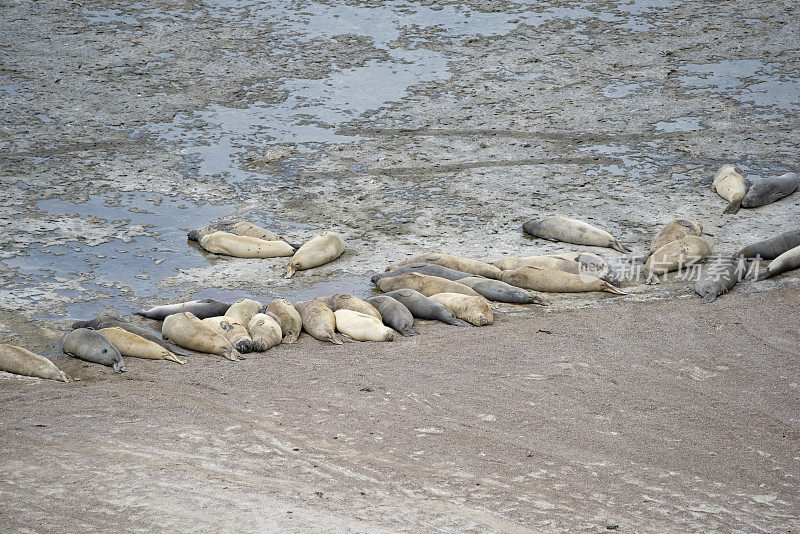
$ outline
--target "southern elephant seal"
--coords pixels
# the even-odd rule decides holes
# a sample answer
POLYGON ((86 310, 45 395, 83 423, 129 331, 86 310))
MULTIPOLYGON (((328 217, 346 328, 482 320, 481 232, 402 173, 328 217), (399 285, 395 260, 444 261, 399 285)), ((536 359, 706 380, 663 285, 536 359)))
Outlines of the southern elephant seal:
POLYGON ((493 263, 503 270, 513 270, 529 266, 559 270, 572 274, 588 274, 602 279, 616 285, 620 284, 619 276, 606 259, 596 254, 580 252, 562 254, 504 258, 493 263))
POLYGON ((686 219, 675 219, 664 226, 657 236, 653 240, 650 247, 650 255, 664 245, 690 235, 694 236, 698 236, 702 235, 702 225, 697 221, 690 221, 686 219))
POLYGON ((800 267, 800 245, 782 254, 770 262, 766 270, 758 276, 758 280, 763 280, 784 272, 790 271, 800 267))
POLYGON ((244 326, 248 326, 253 316, 260 312, 263 306, 260 302, 251 299, 243 298, 237 300, 224 314, 224 316, 228 317, 244 326))
POLYGON ((301 317, 303 330, 313 337, 321 341, 326 341, 335 344, 342 344, 342 340, 336 333, 336 320, 334 312, 325 304, 316 300, 295 303, 295 307, 301 317))
POLYGON ((59 381, 68 382, 67 375, 58 369, 49 359, 29 351, 21 347, 8 344, 0 344, 0 370, 18 375, 34 377, 59 381))
POLYGON ((502 271, 501 280, 515 286, 536 291, 565 293, 578 292, 603 291, 620 295, 624 295, 627 293, 618 289, 608 282, 590 275, 580 275, 568 273, 558 270, 530 266, 508 271, 502 271))
POLYGON ((295 252, 286 268, 285 278, 290 278, 299 270, 304 270, 320 266, 333 261, 344 253, 345 249, 345 244, 342 238, 336 232, 328 231, 323 231, 305 243, 295 252))
POLYGON ((775 237, 746 246, 737 254, 746 258, 759 258, 767 260, 771 260, 776 258, 787 251, 800 245, 800 229, 795 229, 781 234, 775 237))
POLYGON ((729 201, 729 205, 724 209, 723 213, 728 214, 734 214, 738 212, 741 206, 742 201, 747 191, 747 184, 742 174, 738 172, 736 168, 730 165, 726 165, 721 167, 715 176, 711 189, 724 199, 729 201))
POLYGON ((162 327, 162 333, 165 338, 182 347, 199 352, 218 355, 233 361, 243 359, 231 343, 221 334, 203 322, 196 316, 189 312, 183 312, 170 315, 165 318, 162 327))
POLYGON ((500 269, 488 263, 470 258, 454 255, 435 252, 429 252, 417 255, 405 260, 391 264, 386 269, 386 271, 392 271, 400 267, 410 264, 425 263, 438 265, 450 269, 467 273, 473 275, 496 279, 499 274, 500 269))
POLYGON ((339 293, 328 297, 320 297, 316 299, 322 302, 335 312, 341 309, 347 309, 355 311, 375 317, 379 321, 383 322, 381 315, 377 309, 366 301, 352 295, 343 293, 339 293))
POLYGON ((459 293, 472 296, 480 296, 480 294, 467 286, 447 279, 410 272, 397 276, 385 278, 378 280, 377 286, 383 293, 399 289, 412 289, 428 297, 434 294, 446 292, 455 293, 459 293))
POLYGON ((392 341, 394 331, 390 328, 383 325, 382 321, 372 316, 349 309, 339 309, 334 312, 336 321, 336 327, 339 332, 353 339, 360 341, 372 341, 379 342, 392 341))
POLYGON ((225 232, 215 232, 201 238, 200 245, 207 251, 212 253, 247 259, 284 257, 294 255, 294 248, 284 241, 267 241, 255 237, 243 236, 225 232))
POLYGON ((281 344, 283 336, 280 324, 272 316, 262 313, 258 313, 252 317, 248 325, 247 329, 252 337, 252 350, 255 352, 264 352, 276 346, 281 344))
POLYGON ((702 303, 709 303, 715 301, 717 297, 729 291, 739 282, 743 279, 744 273, 742 272, 743 260, 739 255, 732 256, 721 256, 711 261, 695 283, 695 292, 702 297, 702 303))
POLYGON ((549 305, 548 301, 526 290, 519 288, 498 280, 487 279, 480 277, 468 277, 456 281, 471 288, 480 294, 485 298, 492 301, 517 304, 526 304, 549 305))
POLYGON ((382 278, 394 276, 411 272, 433 276, 437 276, 443 278, 454 281, 460 278, 468 277, 473 275, 469 273, 452 269, 435 264, 427 263, 417 263, 416 262, 402 265, 393 270, 382 273, 376 274, 371 277, 371 281, 375 283, 382 278))
POLYGON ((97 331, 84 328, 79 328, 67 333, 63 339, 62 346, 63 352, 70 355, 86 361, 112 367, 114 373, 121 373, 127 371, 120 353, 111 343, 108 339, 97 331))
POLYGON ((766 205, 777 201, 793 193, 798 187, 800 181, 796 173, 790 172, 782 175, 765 178, 758 180, 752 184, 741 202, 742 207, 747 208, 754 208, 766 205))
POLYGON ((396 299, 408 309, 414 317, 422 319, 433 320, 437 320, 455 326, 469 326, 469 324, 457 318, 452 310, 414 290, 408 289, 400 289, 386 293, 386 296, 396 299))
POLYGON ((221 221, 212 224, 205 227, 189 231, 187 235, 188 239, 194 241, 199 242, 205 236, 218 231, 231 233, 242 236, 246 236, 258 238, 267 241, 272 241, 285 240, 284 237, 272 231, 262 228, 247 221, 240 220, 236 221, 221 221))
POLYGON ((628 252, 630 251, 609 233, 582 221, 560 216, 551 216, 546 218, 532 220, 523 224, 523 231, 528 234, 552 241, 558 241, 582 245, 611 248, 620 252, 628 252))
POLYGON ((645 263, 644 270, 647 275, 647 283, 659 283, 658 275, 682 269, 700 262, 711 254, 711 247, 705 239, 699 236, 689 235, 663 245, 652 254, 645 263))
POLYGON ((487 301, 481 297, 475 297, 454 293, 440 293, 429 297, 433 300, 443 305, 452 311, 460 319, 468 322, 476 326, 484 326, 493 324, 493 312, 487 301))
POLYGON ((384 323, 397 331, 404 336, 413 336, 417 334, 413 329, 413 324, 414 318, 412 314, 400 301, 385 295, 380 295, 366 300, 366 301, 376 308, 380 314, 384 323))
POLYGON ((158 320, 164 320, 167 316, 181 313, 188 312, 200 319, 216 316, 224 315, 231 305, 229 304, 211 299, 202 299, 173 304, 157 306, 147 310, 135 312, 135 314, 151 319, 158 320))
POLYGON ((282 299, 276 299, 269 303, 264 310, 264 313, 275 319, 281 328, 283 339, 283 343, 291 344, 296 342, 302 330, 302 320, 300 314, 288 300, 282 299))
POLYGON ((202 323, 220 334, 241 354, 252 352, 252 347, 253 341, 246 327, 241 323, 228 316, 220 316, 203 319, 202 323))
POLYGON ((102 315, 94 319, 87 321, 75 321, 72 326, 73 329, 82 328, 90 328, 96 330, 115 327, 121 328, 146 340, 157 344, 169 351, 175 354, 186 356, 186 354, 179 351, 146 329, 130 323, 119 317, 111 315, 102 315))
POLYGON ((114 326, 99 329, 98 332, 104 336, 119 351, 122 356, 156 360, 167 360, 182 364, 188 361, 179 359, 176 355, 159 344, 150 341, 136 334, 130 332, 120 327, 114 326))

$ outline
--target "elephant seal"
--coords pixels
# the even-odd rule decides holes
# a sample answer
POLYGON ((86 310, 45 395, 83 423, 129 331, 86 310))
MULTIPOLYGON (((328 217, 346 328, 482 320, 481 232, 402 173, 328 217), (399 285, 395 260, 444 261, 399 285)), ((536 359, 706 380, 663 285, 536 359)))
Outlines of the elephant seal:
POLYGON ((754 208, 766 205, 777 201, 793 193, 798 187, 800 181, 796 173, 791 172, 778 176, 763 178, 753 183, 742 200, 741 205, 745 208, 754 208))
POLYGON ((270 258, 292 256, 295 252, 293 247, 284 241, 266 241, 255 237, 243 236, 225 232, 215 232, 201 238, 200 245, 207 251, 212 253, 247 259, 262 258, 270 258))
POLYGON ((244 359, 226 338, 190 312, 183 312, 170 315, 165 318, 162 327, 162 333, 165 338, 182 347, 199 352, 219 355, 233 361, 244 359))
POLYGON ((263 313, 259 313, 253 316, 247 328, 252 337, 252 350, 255 352, 264 352, 272 348, 281 344, 283 336, 280 324, 272 317, 263 313))
POLYGON ((102 328, 97 331, 104 336, 119 351, 122 356, 156 360, 167 360, 182 364, 188 361, 179 359, 176 355, 162 346, 130 332, 122 328, 114 326, 113 327, 102 328))
POLYGON ((21 347, 8 344, 0 344, 0 371, 3 371, 19 375, 59 381, 68 382, 68 378, 66 374, 58 369, 49 359, 29 351, 21 347))
POLYGON ((269 303, 264 310, 264 313, 275 319, 281 328, 283 338, 282 343, 292 344, 296 342, 302 330, 302 320, 300 314, 288 300, 282 299, 277 299, 269 303))
POLYGON ((398 289, 412 289, 419 292, 428 297, 434 294, 443 292, 458 293, 473 296, 481 296, 476 291, 462 284, 447 279, 410 272, 397 276, 385 278, 378 280, 377 287, 384 293, 398 289))
POLYGON ((435 264, 425 263, 409 263, 387 272, 376 274, 370 278, 373 284, 377 284, 377 281, 386 277, 390 277, 411 272, 415 272, 421 274, 443 278, 454 281, 460 278, 465 278, 473 275, 469 273, 452 269, 435 264))
POLYGON ((523 223, 523 231, 528 234, 552 241, 558 241, 582 245, 611 248, 623 253, 631 252, 609 233, 579 220, 558 216, 552 216, 533 220, 523 223))
POLYGON ((385 295, 381 295, 366 300, 366 301, 376 308, 381 315, 384 323, 397 331, 404 336, 413 336, 417 334, 413 329, 413 324, 414 318, 410 311, 399 301, 391 297, 385 295))
POLYGON ((408 264, 425 263, 438 265, 450 269, 488 278, 496 279, 499 274, 500 269, 490 264, 470 258, 454 255, 435 252, 429 252, 417 255, 405 260, 391 264, 386 269, 386 271, 393 271, 408 264))
POLYGON ((285 278, 290 278, 299 270, 304 270, 323 265, 333 261, 343 254, 345 250, 345 244, 342 238, 337 233, 330 231, 323 231, 305 243, 295 252, 286 268, 285 278))
POLYGON ((342 340, 336 333, 336 320, 334 312, 322 302, 315 300, 296 303, 295 307, 301 317, 303 330, 313 337, 321 341, 326 341, 335 344, 342 344, 342 340))
POLYGON ((322 302, 335 312, 341 309, 347 309, 355 311, 375 317, 379 322, 383 320, 378 310, 373 306, 367 302, 350 294, 340 293, 326 297, 320 297, 316 299, 322 302))
POLYGON ((396 299, 408 309, 414 317, 422 319, 433 320, 437 320, 455 326, 469 326, 469 324, 457 318, 451 310, 443 305, 428 298, 417 291, 409 289, 400 289, 386 293, 386 296, 396 299))
POLYGON ((225 316, 220 316, 203 319, 202 323, 213 329, 227 339, 230 344, 241 354, 251 353, 253 341, 245 326, 231 317, 225 316))
POLYGON ((649 257, 644 266, 648 278, 646 283, 660 283, 658 275, 681 269, 700 262, 711 254, 711 248, 707 241, 702 237, 690 235, 668 243, 659 248, 649 257))
POLYGON ((536 291, 565 293, 576 292, 603 291, 625 296, 625 292, 618 289, 608 282, 589 275, 580 275, 568 273, 558 270, 529 266, 514 270, 501 272, 501 280, 515 286, 536 291))
POLYGON ((765 272, 761 273, 758 278, 758 280, 763 280, 784 272, 794 270, 800 267, 800 245, 782 254, 770 262, 765 272))
POLYGON ((549 305, 548 301, 526 290, 519 288, 498 280, 493 280, 480 277, 468 277, 456 281, 471 288, 480 294, 485 298, 492 301, 519 304, 528 304, 549 305))
POLYGON ((738 255, 748 258, 754 258, 758 257, 767 260, 771 260, 776 258, 787 251, 800 245, 800 229, 795 229, 781 234, 775 237, 746 246, 738 252, 738 255))
POLYGON ((484 326, 493 324, 493 313, 491 308, 483 297, 473 297, 455 293, 440 293, 429 297, 433 300, 443 305, 452 311, 460 319, 468 322, 476 326, 484 326))
POLYGON ((211 299, 204 299, 200 300, 195 300, 182 303, 157 306, 150 309, 136 312, 134 314, 156 320, 164 320, 167 316, 187 312, 191 313, 200 319, 217 316, 224 315, 231 305, 229 304, 211 299))
POLYGON ((120 353, 111 343, 108 339, 97 331, 84 328, 79 328, 67 333, 62 342, 62 346, 63 352, 70 355, 86 361, 112 367, 114 373, 121 373, 127 371, 120 353))
POLYGON ((250 322, 253 316, 260 312, 263 306, 260 302, 251 299, 243 298, 237 300, 223 315, 244 326, 249 325, 250 322))
POLYGON ((187 235, 188 239, 194 241, 199 242, 205 236, 219 231, 226 232, 242 236, 253 237, 267 241, 277 241, 281 240, 285 241, 284 237, 274 232, 255 225, 247 221, 237 220, 239 221, 220 221, 199 229, 191 230, 187 235))
POLYGON ((695 283, 695 292, 702 297, 702 303, 708 303, 715 301, 717 297, 731 290, 743 277, 741 266, 742 259, 739 255, 733 256, 722 256, 714 259, 707 267, 695 283))
POLYGON ((652 241, 650 248, 650 255, 664 245, 690 235, 694 236, 698 236, 702 235, 702 225, 697 221, 691 221, 684 219, 675 219, 667 224, 652 241))
POLYGON ((741 173, 734 167, 730 165, 725 165, 719 169, 714 179, 711 189, 724 199, 729 201, 729 204, 722 213, 729 214, 734 214, 738 212, 741 206, 742 201, 747 191, 747 185, 745 180, 741 173))
POLYGON ((336 327, 339 332, 353 339, 360 341, 372 341, 379 342, 392 341, 393 337, 393 330, 383 325, 382 321, 371 315, 364 314, 350 309, 339 309, 334 312, 336 321, 336 327))
POLYGON ((147 330, 143 328, 128 322, 119 317, 111 315, 102 315, 94 319, 87 321, 75 321, 72 326, 73 329, 82 328, 89 328, 97 330, 116 327, 121 328, 146 340, 157 344, 174 354, 185 356, 187 355, 178 350, 147 330))
POLYGON ((559 270, 572 274, 588 274, 602 279, 618 286, 621 282, 619 276, 605 259, 596 254, 581 252, 552 255, 544 255, 521 257, 511 257, 496 261, 494 264, 503 270, 514 270, 523 267, 531 266, 559 270))

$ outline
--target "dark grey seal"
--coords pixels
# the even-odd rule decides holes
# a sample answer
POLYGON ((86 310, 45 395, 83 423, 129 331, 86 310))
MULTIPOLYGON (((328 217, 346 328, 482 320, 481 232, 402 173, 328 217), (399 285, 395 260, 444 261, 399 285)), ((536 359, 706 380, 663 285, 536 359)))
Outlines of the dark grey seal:
POLYGON ((126 368, 124 364, 120 353, 110 342, 107 338, 95 330, 84 328, 78 328, 68 333, 63 339, 62 346, 63 352, 86 361, 112 367, 113 371, 116 373, 126 372, 126 368))
POLYGON ((411 272, 432 276, 436 276, 453 281, 463 278, 473 276, 472 274, 452 269, 435 264, 423 263, 411 263, 399 267, 394 270, 372 276, 371 281, 376 284, 381 279, 395 276, 411 272))
POLYGON ((777 201, 789 195, 795 191, 800 184, 800 180, 797 173, 791 172, 778 176, 763 178, 754 182, 742 200, 741 207, 748 208, 754 208, 766 205, 777 201))
POLYGON ((528 304, 549 305, 548 301, 528 291, 498 280, 493 280, 480 277, 469 276, 456 281, 471 288, 489 300, 499 302, 519 304, 528 304))
POLYGON ((99 330, 105 328, 118 327, 137 335, 149 341, 156 343, 177 355, 189 356, 175 346, 166 342, 142 327, 132 324, 117 316, 111 315, 102 315, 94 319, 87 321, 75 321, 72 326, 73 329, 84 328, 89 328, 95 330, 99 330))
POLYGON ((698 279, 695 284, 695 292, 701 297, 703 303, 709 303, 715 301, 717 297, 729 291, 739 282, 743 280, 746 273, 746 269, 744 263, 744 259, 738 255, 732 256, 724 256, 718 257, 711 261, 698 279))
POLYGON ((230 232, 238 221, 220 221, 201 228, 192 230, 187 233, 188 239, 199 243, 203 236, 219 231, 226 232, 230 232))
POLYGON ((225 314, 231 305, 226 303, 210 299, 201 299, 180 303, 158 306, 146 310, 135 312, 135 314, 148 318, 158 320, 162 320, 168 316, 179 313, 190 312, 200 319, 221 316, 225 314))
POLYGON ((775 237, 749 245, 743 248, 738 254, 746 258, 754 258, 759 257, 763 259, 770 260, 774 259, 791 249, 800 246, 800 229, 790 230, 775 237))
POLYGON ((413 336, 417 334, 413 329, 413 324, 414 318, 411 312, 397 299, 385 295, 381 295, 366 300, 367 302, 376 308, 380 313, 384 323, 397 331, 404 336, 413 336))
POLYGON ((466 322, 458 319, 450 309, 426 297, 417 291, 409 289, 399 289, 385 293, 386 296, 396 299, 408 309, 414 317, 422 319, 437 320, 455 326, 471 326, 466 322))

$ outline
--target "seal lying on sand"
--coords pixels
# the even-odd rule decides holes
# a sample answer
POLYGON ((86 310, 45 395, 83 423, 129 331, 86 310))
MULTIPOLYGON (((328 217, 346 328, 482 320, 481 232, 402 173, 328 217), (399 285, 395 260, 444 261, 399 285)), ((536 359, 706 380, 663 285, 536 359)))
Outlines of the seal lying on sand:
POLYGON ((781 234, 775 237, 749 245, 743 248, 737 255, 747 258, 754 258, 759 257, 766 260, 772 260, 791 249, 800 246, 800 229, 795 229, 781 234))
POLYGON ((264 313, 275 319, 281 328, 283 339, 283 343, 291 344, 296 342, 302 330, 302 320, 300 314, 288 300, 282 299, 276 299, 269 303, 264 310, 264 313))
POLYGON ((552 216, 529 221, 523 224, 523 229, 525 233, 548 240, 584 245, 610 248, 624 253, 630 251, 609 233, 579 220, 558 216, 552 216))
POLYGON ((159 344, 150 341, 144 338, 119 327, 114 326, 100 329, 97 331, 101 334, 119 351, 122 356, 156 360, 167 360, 182 364, 188 361, 179 359, 176 355, 159 344))
POLYGON ((334 312, 322 302, 315 300, 296 303, 295 308, 300 314, 302 321, 303 330, 313 337, 321 341, 326 341, 335 344, 343 344, 342 340, 336 333, 336 320, 334 312))
POLYGON ((381 295, 366 300, 366 301, 376 308, 381 315, 384 323, 397 331, 404 336, 412 336, 417 334, 413 329, 413 324, 414 318, 410 311, 399 301, 391 297, 385 295, 381 295))
POLYGON ((212 253, 247 259, 284 257, 294 255, 294 248, 284 241, 266 241, 255 237, 243 236, 225 232, 215 232, 201 238, 200 245, 207 251, 212 253))
POLYGON ((476 326, 484 326, 493 324, 493 312, 487 301, 481 297, 475 297, 454 293, 440 293, 429 297, 434 301, 443 305, 452 311, 460 319, 468 322, 476 326))
POLYGON ((766 271, 759 275, 758 280, 763 280, 784 272, 794 270, 800 267, 800 245, 782 254, 770 262, 766 271))
POLYGON ((383 325, 383 322, 372 316, 348 309, 339 309, 334 312, 336 320, 336 327, 339 332, 353 339, 360 341, 374 341, 379 342, 392 341, 393 337, 393 330, 383 325))
POLYGON ((684 219, 675 219, 667 224, 652 241, 650 248, 650 254, 654 253, 660 247, 669 243, 690 235, 697 236, 702 235, 702 225, 697 221, 691 221, 684 219))
POLYGON ((84 328, 79 328, 67 333, 63 340, 62 344, 63 352, 70 355, 86 361, 112 367, 114 373, 121 373, 127 371, 120 353, 111 343, 108 339, 97 331, 84 328))
POLYGON ((217 316, 224 315, 231 305, 226 303, 210 299, 202 299, 167 305, 157 306, 147 310, 135 312, 135 314, 151 319, 158 320, 164 320, 167 316, 181 313, 188 312, 200 319, 217 316))
POLYGON ((433 320, 437 320, 455 326, 469 326, 469 324, 457 318, 452 310, 414 290, 408 289, 400 289, 386 293, 386 296, 396 299, 408 309, 414 317, 422 319, 433 320))
POLYGON ((252 317, 247 329, 252 337, 252 350, 255 352, 264 352, 276 346, 281 344, 283 336, 281 327, 273 317, 263 313, 258 313, 252 317))
POLYGON ((729 201, 729 204, 722 213, 729 214, 734 214, 738 212, 741 206, 742 201, 747 191, 747 185, 743 176, 731 165, 725 165, 718 170, 712 185, 712 189, 724 199, 729 201))
POLYGON ((342 238, 337 233, 330 231, 323 231, 305 243, 295 252, 286 268, 285 278, 290 278, 299 270, 304 270, 323 265, 333 261, 344 253, 345 249, 345 244, 342 238))
POLYGON ((576 275, 557 270, 529 266, 514 270, 501 272, 501 280, 515 286, 536 291, 547 292, 578 292, 601 291, 622 295, 627 294, 605 281, 589 275, 576 275))
POLYGON ((130 323, 119 317, 111 315, 102 315, 89 321, 75 321, 72 326, 73 329, 82 328, 89 328, 97 330, 116 327, 121 328, 146 340, 159 345, 168 351, 178 355, 186 356, 186 355, 147 330, 136 325, 130 323))
POLYGON ((493 263, 503 270, 514 270, 522 267, 531 266, 559 270, 572 274, 588 274, 617 285, 621 284, 619 277, 607 260, 595 254, 582 252, 562 254, 504 258, 493 263))
POLYGON ((690 235, 668 243, 657 250, 650 256, 645 264, 644 269, 648 276, 648 283, 660 283, 658 275, 674 271, 700 262, 711 254, 711 248, 707 241, 701 237, 690 235))
POLYGON ((549 305, 548 301, 526 290, 519 288, 498 280, 487 279, 480 277, 467 277, 456 281, 459 283, 468 286, 480 294, 485 298, 492 301, 519 304, 528 304, 549 305))
POLYGON ((48 359, 44 357, 17 346, 6 344, 0 344, 0 370, 18 375, 34 377, 59 381, 68 382, 67 375, 61 371, 48 359))
POLYGON ((326 297, 320 297, 316 299, 322 302, 335 312, 342 309, 347 309, 372 316, 382 323, 382 317, 378 310, 369 303, 359 298, 349 294, 341 293, 326 297))
POLYGON ((472 296, 481 296, 476 291, 462 284, 447 279, 410 272, 396 276, 378 280, 377 286, 383 293, 399 289, 412 289, 428 297, 434 294, 446 292, 455 293, 459 293, 472 296))
POLYGON ((702 297, 702 303, 708 303, 713 302, 719 296, 731 290, 744 276, 740 270, 740 256, 736 255, 734 256, 725 256, 717 258, 709 264, 695 284, 695 292, 702 297))
POLYGON ((454 281, 460 278, 465 278, 473 275, 465 272, 452 269, 435 264, 425 263, 408 263, 387 272, 376 274, 371 277, 371 281, 377 285, 377 281, 383 278, 395 276, 410 272, 443 278, 454 281))
POLYGON ((391 264, 386 269, 386 271, 393 271, 398 268, 410 264, 425 263, 438 265, 453 270, 488 278, 496 279, 499 275, 500 269, 490 264, 481 261, 466 257, 440 253, 436 252, 429 252, 417 255, 405 260, 391 264))
POLYGON ((223 315, 244 326, 248 326, 253 316, 260 312, 263 306, 260 302, 251 299, 243 298, 237 300, 223 315))
POLYGON ((190 312, 184 312, 167 316, 164 320, 162 327, 162 333, 165 338, 182 347, 199 352, 219 355, 233 361, 244 359, 227 339, 190 312))
POLYGON ((203 319, 202 323, 220 334, 241 354, 252 352, 252 347, 253 341, 245 326, 232 318, 227 316, 220 316, 203 319))
POLYGON ((797 189, 800 182, 797 174, 791 172, 778 176, 763 178, 753 183, 741 202, 742 207, 747 208, 754 208, 766 205, 777 201, 791 194, 797 189))

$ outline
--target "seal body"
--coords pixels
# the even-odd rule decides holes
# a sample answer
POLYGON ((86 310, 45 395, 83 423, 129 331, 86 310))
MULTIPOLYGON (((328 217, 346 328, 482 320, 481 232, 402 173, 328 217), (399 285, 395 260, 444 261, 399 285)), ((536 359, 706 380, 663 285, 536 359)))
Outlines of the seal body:
POLYGON ((242 325, 248 325, 253 316, 260 312, 263 306, 260 302, 250 299, 242 298, 244 299, 239 299, 223 314, 242 325))
POLYGON ((578 292, 603 291, 616 294, 627 294, 609 283, 598 278, 588 275, 579 275, 568 273, 558 270, 530 266, 514 270, 502 272, 501 280, 515 286, 536 291, 547 292, 560 292, 565 293, 578 292))
POLYGON ((252 338, 252 350, 255 352, 264 352, 276 346, 281 344, 283 336, 281 327, 273 317, 263 313, 259 313, 253 316, 247 328, 252 338))
POLYGON ((452 269, 435 264, 425 263, 410 263, 398 267, 390 271, 374 275, 370 280, 375 283, 382 278, 394 276, 411 272, 444 278, 453 281, 474 275, 469 273, 452 269))
POLYGON ((770 262, 767 269, 759 276, 759 280, 769 278, 778 274, 796 269, 800 267, 800 245, 782 254, 770 262))
POLYGON ((287 266, 285 278, 290 278, 299 270, 304 270, 315 267, 320 266, 333 261, 344 253, 345 249, 345 244, 342 238, 337 233, 330 231, 323 231, 305 243, 295 252, 287 266))
POLYGON ((288 300, 282 299, 277 299, 269 303, 263 312, 277 321, 281 328, 283 338, 282 342, 289 344, 296 342, 302 330, 302 320, 300 314, 288 300))
POLYGON ((111 367, 115 373, 125 372, 126 368, 123 361, 120 353, 111 343, 107 338, 97 331, 84 328, 79 328, 67 333, 63 340, 62 344, 63 352, 86 361, 111 367))
POLYGON ((156 320, 163 320, 170 315, 188 312, 201 319, 204 318, 224 315, 231 305, 229 304, 211 299, 202 299, 173 304, 158 306, 152 308, 148 310, 140 311, 134 314, 156 320))
POLYGON ((777 201, 793 193, 798 187, 799 181, 798 174, 791 172, 779 176, 763 178, 753 183, 744 197, 741 204, 745 208, 754 208, 766 205, 777 201))
POLYGON ((190 312, 184 312, 167 316, 162 326, 162 333, 166 339, 182 347, 200 352, 219 355, 233 361, 243 359, 231 343, 222 335, 190 312))
POLYGON ((68 381, 66 374, 61 371, 49 359, 29 351, 21 347, 8 344, 0 344, 0 370, 14 374, 66 382, 68 381))
POLYGON ((73 329, 80 328, 89 328, 97 330, 116 327, 121 328, 146 340, 159 345, 172 353, 180 353, 176 351, 164 341, 152 333, 143 328, 128 322, 119 317, 111 315, 102 315, 89 321, 76 321, 72 326, 73 329))
POLYGON ((375 317, 379 321, 383 322, 381 315, 377 309, 369 303, 359 298, 349 294, 340 293, 326 297, 320 297, 317 299, 325 304, 335 312, 341 309, 347 309, 375 317))
POLYGON ((787 251, 800 245, 800 229, 795 229, 781 234, 775 237, 749 245, 744 248, 737 254, 746 258, 754 258, 759 257, 766 260, 771 260, 776 258, 787 251))
POLYGON ((474 297, 453 293, 439 293, 429 298, 439 303, 450 309, 460 319, 466 321, 476 326, 484 326, 493 324, 493 313, 491 308, 483 297, 474 297))
POLYGON ((599 255, 583 252, 575 252, 550 255, 544 255, 504 258, 493 263, 503 270, 513 270, 523 267, 532 266, 559 270, 572 274, 589 274, 607 281, 615 285, 619 285, 620 281, 619 277, 607 260, 599 255))
POLYGON ((717 258, 710 263, 695 283, 695 292, 702 297, 702 303, 708 303, 713 302, 719 296, 729 291, 741 280, 742 276, 740 269, 740 256, 724 256, 717 258))
POLYGON ((650 256, 644 266, 644 270, 648 275, 648 283, 659 283, 658 275, 677 270, 701 262, 711 254, 711 248, 706 240, 698 236, 686 236, 662 246, 650 256))
POLYGON ((228 316, 221 316, 203 319, 202 323, 213 329, 224 337, 239 353, 244 354, 252 351, 252 347, 253 341, 245 326, 241 323, 228 316))
POLYGON ((729 201, 729 204, 722 213, 729 214, 734 214, 738 212, 741 206, 742 201, 747 191, 747 186, 744 178, 732 165, 725 165, 718 170, 712 185, 712 190, 724 199, 729 201))
POLYGON ((97 330, 101 334, 119 351, 122 356, 156 360, 167 360, 182 364, 187 363, 186 360, 182 360, 170 351, 160 345, 128 331, 120 327, 113 326, 97 330))
POLYGON ((393 330, 383 325, 382 321, 371 315, 364 314, 350 309, 339 309, 334 312, 336 320, 336 327, 339 332, 359 341, 374 341, 378 342, 391 341, 393 338, 393 330))
POLYGON ((383 293, 399 289, 412 289, 428 297, 434 294, 446 292, 455 293, 460 293, 472 296, 479 296, 479 293, 463 284, 442 278, 410 272, 401 275, 385 278, 378 280, 377 286, 383 293))
POLYGON ((415 290, 407 289, 400 289, 386 293, 386 296, 396 299, 408 309, 414 317, 422 319, 433 320, 437 320, 455 326, 470 326, 465 321, 458 319, 450 309, 439 303, 434 301, 415 290))
POLYGON ((391 264, 385 269, 388 271, 393 271, 398 268, 410 264, 425 263, 438 265, 453 270, 484 277, 496 279, 500 270, 496 267, 490 264, 470 258, 454 255, 435 252, 427 252, 396 263, 391 264))
POLYGON ((528 291, 518 287, 513 286, 499 280, 495 280, 478 277, 468 277, 456 281, 471 288, 488 300, 499 302, 519 304, 530 304, 547 305, 548 301, 528 291))
POLYGON ((315 300, 297 303, 295 307, 301 317, 303 330, 313 337, 321 341, 325 341, 337 344, 342 344, 342 340, 336 333, 336 320, 334 312, 322 302, 315 300))
POLYGON ((400 301, 385 295, 379 295, 366 301, 376 308, 380 314, 384 323, 404 336, 412 336, 417 334, 413 329, 413 324, 414 318, 412 314, 400 301))
POLYGON ((198 242, 205 236, 218 231, 232 233, 237 235, 253 237, 267 241, 272 241, 285 240, 282 236, 272 231, 262 228, 247 221, 237 220, 239 221, 220 221, 199 229, 190 231, 187 235, 188 239, 198 242))
POLYGON ((532 220, 523 224, 523 231, 528 234, 553 241, 558 241, 576 244, 611 248, 623 252, 630 252, 622 244, 609 233, 579 220, 558 216, 551 216, 546 218, 532 220))
POLYGON ((651 244, 650 249, 651 255, 663 245, 690 235, 699 236, 702 234, 702 225, 697 221, 691 221, 684 219, 675 219, 667 224, 654 239, 651 244))
POLYGON ((255 237, 243 236, 225 232, 215 232, 200 238, 200 245, 209 252, 219 254, 248 259, 259 258, 289 257, 295 253, 293 247, 284 241, 267 241, 255 237))

